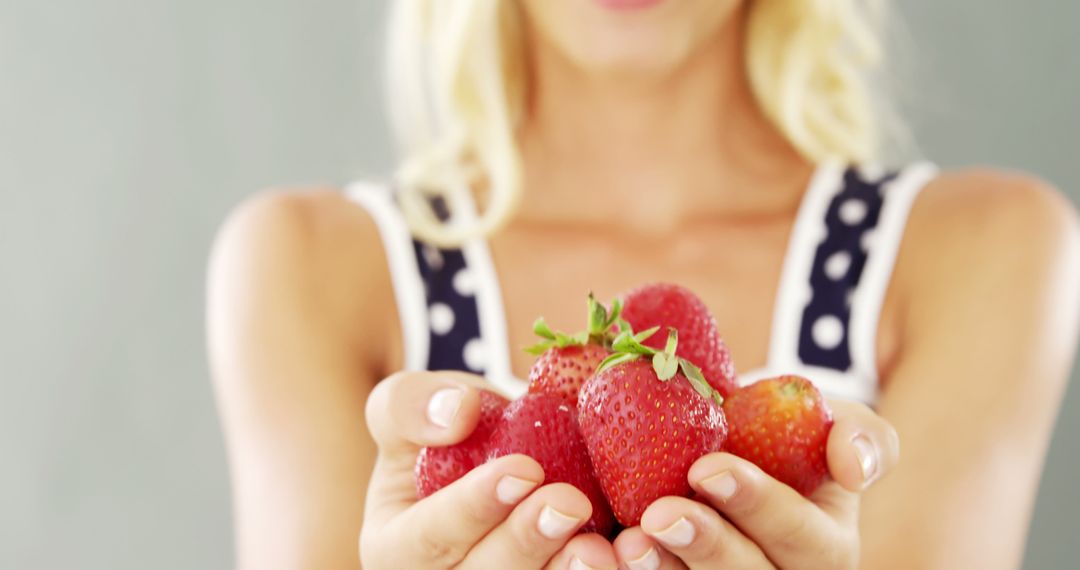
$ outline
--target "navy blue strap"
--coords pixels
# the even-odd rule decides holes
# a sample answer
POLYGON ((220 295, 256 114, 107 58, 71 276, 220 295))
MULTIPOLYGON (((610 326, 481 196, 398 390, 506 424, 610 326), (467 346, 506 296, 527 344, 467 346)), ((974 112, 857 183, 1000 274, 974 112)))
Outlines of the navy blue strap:
POLYGON ((816 248, 809 277, 812 295, 802 314, 797 355, 803 364, 823 367, 845 372, 851 368, 852 362, 849 336, 852 297, 860 282, 869 254, 863 240, 878 225, 884 200, 882 188, 897 177, 895 173, 868 180, 863 178, 857 169, 851 168, 844 173, 842 187, 829 204, 825 215, 826 237, 816 248))
POLYGON ((428 358, 428 370, 458 370, 481 374, 485 372, 483 352, 478 343, 481 335, 478 309, 472 273, 467 266, 465 257, 460 249, 442 249, 414 240, 414 247, 429 309, 430 339, 428 358))

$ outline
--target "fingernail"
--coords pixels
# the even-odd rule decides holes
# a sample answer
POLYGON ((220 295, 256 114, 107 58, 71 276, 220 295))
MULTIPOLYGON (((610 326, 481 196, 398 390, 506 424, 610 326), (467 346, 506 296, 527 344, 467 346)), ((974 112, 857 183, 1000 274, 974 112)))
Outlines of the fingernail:
POLYGON ((569 567, 570 570, 599 570, 585 563, 576 556, 572 558, 569 567))
POLYGON ((681 517, 677 521, 667 528, 661 531, 652 534, 652 536, 658 539, 666 545, 676 547, 685 547, 692 543, 695 537, 696 532, 694 527, 685 517, 681 517))
POLYGON ((658 570, 660 567, 660 558, 658 553, 655 548, 650 547, 649 550, 639 557, 626 563, 629 570, 658 570))
POLYGON ((517 504, 522 499, 530 493, 539 483, 536 482, 507 475, 501 478, 497 484, 496 489, 497 498, 501 503, 509 505, 517 504))
POLYGON ((444 388, 436 392, 431 398, 428 404, 427 411, 429 420, 434 424, 441 427, 449 427, 457 413, 460 407, 464 394, 462 390, 458 388, 444 388))
POLYGON ((549 506, 545 506, 539 516, 537 525, 540 533, 544 536, 550 539, 559 539, 564 537, 577 528, 582 521, 582 519, 569 516, 558 511, 549 506))
POLYGON ((709 494, 723 502, 725 502, 732 498, 738 491, 738 482, 730 471, 725 471, 718 474, 710 476, 700 482, 701 487, 705 489, 709 494))
POLYGON ((869 484, 876 475, 878 465, 876 448, 870 440, 864 435, 858 435, 851 441, 862 471, 864 485, 869 484))

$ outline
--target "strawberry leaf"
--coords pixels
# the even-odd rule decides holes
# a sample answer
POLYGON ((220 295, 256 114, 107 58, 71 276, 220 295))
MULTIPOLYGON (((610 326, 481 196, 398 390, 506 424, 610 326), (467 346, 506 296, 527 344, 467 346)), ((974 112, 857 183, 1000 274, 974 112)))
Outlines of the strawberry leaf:
POLYGON ((674 358, 676 353, 678 341, 678 332, 675 328, 669 327, 668 332, 668 336, 665 347, 664 352, 667 355, 674 358))
POLYGON ((675 375, 678 370, 679 364, 679 360, 668 355, 668 354, 658 352, 653 355, 652 362, 653 368, 659 380, 664 381, 668 381, 675 375))
POLYGON ((643 342, 652 336, 658 331, 660 327, 656 326, 643 331, 633 335, 633 339, 639 343, 643 342))
POLYGON ((590 341, 590 334, 586 331, 582 331, 573 335, 569 335, 560 331, 554 331, 550 328, 541 316, 534 322, 533 329, 534 333, 545 340, 524 349, 533 355, 538 355, 553 347, 564 348, 571 346, 582 346, 586 344, 590 341))
POLYGON ((542 354, 554 346, 555 346, 555 342, 550 340, 546 340, 530 346, 524 348, 525 351, 531 354, 538 356, 542 354))
POLYGON ((606 325, 608 321, 608 313, 604 305, 596 301, 594 296, 591 292, 588 297, 588 331, 589 335, 594 335, 601 336, 607 332, 606 325))
POLYGON ((716 390, 712 388, 704 377, 699 367, 685 359, 679 358, 678 363, 684 375, 688 379, 695 390, 703 397, 714 402, 717 406, 721 406, 723 402, 723 397, 716 390))
POLYGON ((558 331, 555 334, 555 347, 564 348, 571 346, 578 346, 586 344, 589 338, 588 333, 583 331, 572 336, 558 331))
POLYGON ((611 306, 610 313, 604 327, 605 332, 611 328, 620 318, 622 310, 622 301, 617 298, 612 301, 611 306))
POLYGON ((533 326, 533 331, 536 335, 549 340, 555 340, 556 336, 546 323, 543 317, 538 317, 533 326))
POLYGON ((650 347, 644 346, 637 338, 638 335, 634 335, 628 330, 620 333, 613 342, 612 348, 618 352, 625 352, 643 355, 652 355, 657 352, 650 347))
MULTIPOLYGON (((622 310, 622 302, 617 298, 612 301, 610 311, 602 304, 596 301, 595 296, 590 292, 588 299, 587 341, 592 343, 610 348, 616 332, 612 330, 618 321, 622 310)), ((622 332, 623 326, 619 325, 618 330, 622 332)))
POLYGON ((603 360, 599 365, 596 372, 598 374, 618 365, 636 360, 640 358, 641 354, 627 353, 617 353, 610 356, 603 360))

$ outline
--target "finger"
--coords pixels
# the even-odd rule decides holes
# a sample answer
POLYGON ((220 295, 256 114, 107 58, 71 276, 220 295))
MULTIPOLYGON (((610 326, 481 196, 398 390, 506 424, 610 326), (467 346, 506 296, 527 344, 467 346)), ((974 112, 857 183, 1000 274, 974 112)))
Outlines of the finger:
POLYGON ((773 568, 764 554, 753 542, 720 516, 715 510, 694 500, 682 497, 663 497, 649 506, 642 515, 641 529, 652 538, 660 542, 665 548, 684 562, 691 570, 721 568, 758 569, 773 568))
POLYGON ((639 527, 631 527, 622 531, 614 542, 613 546, 621 568, 629 570, 682 570, 688 568, 682 561, 651 538, 639 527))
POLYGON ((834 424, 829 436, 827 447, 827 460, 832 478, 849 491, 859 491, 865 489, 893 469, 899 458, 899 439, 896 431, 891 424, 863 404, 841 400, 829 401, 834 417, 834 424))
POLYGON ((582 492, 571 485, 563 483, 555 483, 540 488, 519 504, 502 523, 497 526, 472 549, 462 563, 462 568, 542 568, 564 547, 573 535, 591 517, 592 507, 588 499, 582 492))
POLYGON ((478 419, 479 405, 477 390, 486 387, 482 378, 469 374, 454 372, 401 372, 392 375, 377 384, 369 396, 365 411, 368 427, 379 448, 380 454, 414 453, 418 448, 429 445, 448 445, 462 441, 472 432, 478 419))
MULTIPOLYGON (((713 453, 699 459, 690 469, 687 478, 694 489, 756 544, 775 565, 782 567, 802 567, 807 560, 822 561, 821 567, 849 567, 848 558, 854 554, 855 525, 841 524, 816 504, 785 484, 770 477, 754 464, 727 453, 713 453)), ((840 513, 857 512, 859 495, 845 490, 835 483, 826 481, 818 492, 831 498, 833 508, 840 513)))
POLYGON ((617 566, 617 560, 611 544, 603 537, 594 533, 578 535, 571 539, 561 551, 553 557, 545 568, 549 570, 591 570, 615 570, 617 566))
POLYGON ((483 387, 483 380, 467 374, 449 373, 408 372, 395 374, 377 384, 369 396, 366 407, 366 418, 369 430, 378 447, 376 462, 369 484, 364 523, 384 524, 392 517, 410 506, 417 499, 413 474, 419 448, 428 445, 450 445, 464 440, 474 430, 479 414, 478 388, 483 387))
POLYGON ((542 468, 535 460, 523 455, 510 455, 489 462, 474 469, 460 479, 412 505, 398 516, 391 519, 375 533, 364 534, 372 540, 380 542, 377 551, 386 552, 395 559, 382 561, 386 567, 403 568, 450 567, 463 560, 472 548, 503 521, 525 497, 540 485, 544 476, 542 468))

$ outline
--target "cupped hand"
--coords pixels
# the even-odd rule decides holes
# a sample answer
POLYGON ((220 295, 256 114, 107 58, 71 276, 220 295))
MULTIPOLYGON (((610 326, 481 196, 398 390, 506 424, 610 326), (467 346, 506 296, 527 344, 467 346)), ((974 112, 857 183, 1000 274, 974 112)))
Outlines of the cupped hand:
POLYGON ((612 544, 596 534, 574 535, 591 515, 591 504, 584 494, 569 484, 543 485, 544 471, 538 463, 525 455, 506 456, 479 466, 457 481, 422 500, 416 498, 414 467, 420 447, 450 445, 464 440, 476 426, 479 413, 478 389, 485 387, 482 379, 468 374, 411 372, 396 374, 379 383, 368 398, 366 413, 368 427, 379 449, 368 492, 360 541, 360 555, 365 569, 522 568, 567 568, 581 563, 594 568, 615 568, 616 562, 612 544))
POLYGON ((835 421, 827 442, 827 460, 831 477, 809 497, 804 497, 750 463, 727 453, 712 453, 697 460, 687 476, 697 498, 666 497, 654 502, 643 515, 640 526, 623 530, 614 544, 620 564, 632 570, 668 568, 795 569, 851 569, 859 564, 858 510, 861 493, 895 465, 899 456, 899 441, 893 426, 865 406, 853 402, 830 401, 835 421))

